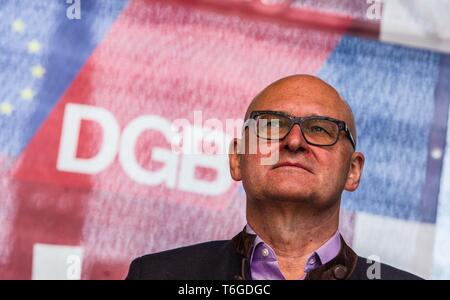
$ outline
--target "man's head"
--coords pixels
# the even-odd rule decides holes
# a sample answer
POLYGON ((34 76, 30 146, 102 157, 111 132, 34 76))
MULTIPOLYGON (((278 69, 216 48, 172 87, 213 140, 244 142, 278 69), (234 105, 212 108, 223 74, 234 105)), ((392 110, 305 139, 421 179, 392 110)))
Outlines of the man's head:
MULTIPOLYGON (((299 125, 294 125, 286 137, 278 141, 268 141, 268 147, 274 151, 278 151, 279 159, 274 165, 266 165, 261 163, 265 155, 257 151, 256 155, 245 152, 240 154, 238 150, 247 149, 252 141, 259 140, 251 137, 256 132, 250 128, 245 129, 242 140, 236 139, 231 143, 230 166, 232 178, 237 181, 242 180, 248 200, 271 200, 306 203, 318 208, 330 207, 338 203, 343 190, 353 191, 358 187, 364 162, 363 153, 355 152, 349 137, 344 131, 340 131, 337 142, 330 146, 319 146, 308 144, 303 135, 299 125)), ((306 75, 294 75, 279 80, 271 84, 258 94, 249 105, 245 117, 247 121, 252 111, 272 111, 283 112, 291 116, 299 117, 322 116, 344 121, 349 128, 352 136, 356 139, 356 131, 354 118, 351 109, 334 88, 317 77, 306 75)))

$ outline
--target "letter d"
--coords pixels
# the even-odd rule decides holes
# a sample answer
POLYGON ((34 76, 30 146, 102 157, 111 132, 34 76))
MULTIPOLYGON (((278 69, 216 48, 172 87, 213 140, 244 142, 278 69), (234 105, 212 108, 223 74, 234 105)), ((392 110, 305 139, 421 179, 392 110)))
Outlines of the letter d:
POLYGON ((117 152, 120 130, 117 122, 114 116, 106 109, 89 105, 69 103, 65 107, 59 150, 57 161, 57 170, 62 171, 73 172, 85 174, 95 174, 103 170, 111 164, 117 152), (88 120, 96 122, 101 126, 103 133, 103 138, 102 143, 98 152, 94 157, 88 158, 77 158, 76 153, 78 145, 80 126, 82 120, 88 120))

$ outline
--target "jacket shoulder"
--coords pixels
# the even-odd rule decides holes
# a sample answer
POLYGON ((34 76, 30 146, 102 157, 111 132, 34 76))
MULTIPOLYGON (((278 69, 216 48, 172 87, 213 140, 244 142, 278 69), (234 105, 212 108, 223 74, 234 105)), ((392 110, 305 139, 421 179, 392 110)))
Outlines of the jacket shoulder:
POLYGON ((396 268, 387 264, 374 262, 363 257, 358 257, 357 263, 354 271, 350 278, 356 280, 368 280, 372 279, 385 280, 422 280, 424 279, 405 271, 396 268))
POLYGON ((233 258, 233 249, 230 241, 225 240, 221 241, 212 241, 188 246, 142 256, 133 260, 130 266, 126 279, 204 279, 210 277, 209 274, 212 267, 218 268, 229 260, 233 258))

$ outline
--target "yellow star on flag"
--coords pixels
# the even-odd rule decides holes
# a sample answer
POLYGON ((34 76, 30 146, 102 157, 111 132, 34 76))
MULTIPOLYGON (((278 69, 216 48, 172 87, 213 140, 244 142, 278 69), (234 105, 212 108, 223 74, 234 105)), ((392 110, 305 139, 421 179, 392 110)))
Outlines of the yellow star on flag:
POLYGON ((28 51, 30 54, 34 54, 40 52, 42 46, 41 45, 38 41, 34 39, 35 40, 33 40, 29 42, 27 48, 28 46, 28 51))
POLYGON ((41 77, 45 74, 45 70, 41 65, 37 65, 37 66, 32 67, 31 72, 34 77, 39 78, 43 78, 41 77))
POLYGON ((11 115, 11 114, 13 110, 13 106, 8 102, 2 102, 0 105, 0 114, 5 115, 11 115))
POLYGON ((20 95, 23 100, 25 100, 29 101, 33 99, 34 95, 34 91, 30 88, 26 88, 22 90, 21 89, 20 95))
POLYGON ((20 19, 16 19, 12 24, 12 31, 14 32, 23 33, 25 29, 25 25, 23 21, 20 19))

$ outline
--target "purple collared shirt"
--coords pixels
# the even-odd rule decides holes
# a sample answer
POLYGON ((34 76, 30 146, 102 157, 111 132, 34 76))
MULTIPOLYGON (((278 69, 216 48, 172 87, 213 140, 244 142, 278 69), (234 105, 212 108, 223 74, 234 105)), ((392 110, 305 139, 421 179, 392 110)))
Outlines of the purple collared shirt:
MULTIPOLYGON (((281 272, 278 263, 276 255, 272 248, 263 241, 254 231, 248 223, 246 226, 246 232, 256 235, 250 260, 251 275, 253 280, 285 280, 285 278, 281 272)), ((341 247, 341 243, 339 231, 338 231, 318 249, 310 255, 305 265, 305 276, 298 279, 303 280, 306 276, 306 274, 312 270, 317 268, 335 258, 339 252, 341 247)))

